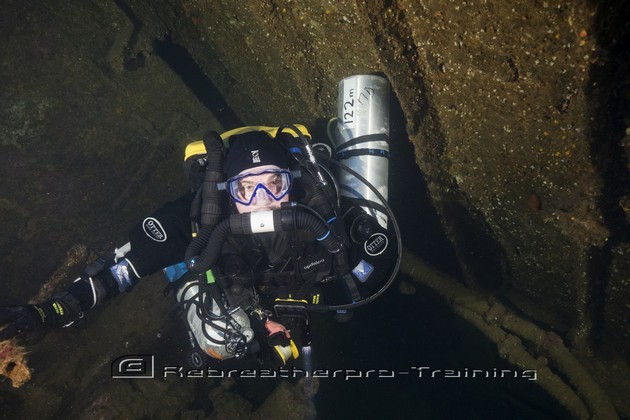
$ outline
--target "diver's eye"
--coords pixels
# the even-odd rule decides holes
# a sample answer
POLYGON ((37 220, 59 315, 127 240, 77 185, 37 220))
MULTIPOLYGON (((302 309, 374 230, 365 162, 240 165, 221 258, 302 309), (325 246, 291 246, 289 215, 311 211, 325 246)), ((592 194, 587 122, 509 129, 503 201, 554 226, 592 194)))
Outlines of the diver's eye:
POLYGON ((268 185, 272 191, 276 194, 280 192, 282 188, 283 183, 281 178, 279 175, 275 175, 272 180, 268 182, 268 185))
POLYGON ((242 197, 248 197, 252 192, 254 188, 254 185, 250 183, 245 183, 241 182, 238 189, 239 193, 242 197))

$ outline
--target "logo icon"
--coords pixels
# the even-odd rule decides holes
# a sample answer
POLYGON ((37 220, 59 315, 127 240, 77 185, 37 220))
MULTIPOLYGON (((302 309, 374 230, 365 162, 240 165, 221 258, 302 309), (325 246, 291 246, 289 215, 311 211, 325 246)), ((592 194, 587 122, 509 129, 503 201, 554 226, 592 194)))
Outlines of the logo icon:
POLYGON ((158 220, 152 217, 148 217, 143 222, 143 229, 147 236, 154 240, 158 242, 165 242, 167 238, 166 232, 158 220))
POLYGON ((253 150, 251 151, 252 159, 252 163, 260 163, 261 161, 259 154, 259 150, 253 150))
POLYGON ((122 356, 114 360, 111 365, 111 375, 113 379, 130 378, 136 378, 140 379, 145 378, 154 378, 154 368, 155 364, 153 355, 125 355, 127 356, 122 356))
POLYGON ((385 251, 388 245, 388 239, 384 234, 380 233, 376 233, 371 235, 369 239, 364 243, 364 248, 366 253, 371 256, 375 256, 379 255, 385 251))
POLYGON ((322 258, 322 259, 314 261, 311 262, 303 267, 304 270, 308 270, 315 266, 316 266, 324 262, 326 260, 322 258))

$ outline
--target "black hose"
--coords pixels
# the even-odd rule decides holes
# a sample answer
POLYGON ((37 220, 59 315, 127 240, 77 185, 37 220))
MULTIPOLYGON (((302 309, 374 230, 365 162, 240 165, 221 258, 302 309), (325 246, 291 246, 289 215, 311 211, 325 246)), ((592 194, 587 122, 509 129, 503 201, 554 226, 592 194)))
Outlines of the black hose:
POLYGON ((191 243, 186 253, 186 262, 190 271, 197 274, 204 273, 214 266, 220 255, 222 246, 231 230, 230 227, 230 219, 225 219, 213 228, 209 226, 211 234, 207 238, 194 238, 199 240, 193 248, 191 243), (199 248, 201 252, 192 252, 198 250, 199 248))
POLYGON ((331 231, 341 243, 345 245, 348 241, 342 219, 338 216, 339 200, 332 201, 331 196, 338 197, 338 193, 339 189, 335 179, 328 170, 317 162, 317 157, 319 154, 312 150, 308 140, 300 130, 295 125, 286 125, 279 128, 276 135, 276 139, 293 157, 304 170, 302 175, 303 187, 310 196, 308 205, 314 209, 317 214, 322 216, 331 223, 334 227, 331 231), (292 130, 302 143, 302 147, 296 152, 294 148, 279 139, 284 130, 292 130), (320 168, 324 169, 332 182, 332 187, 325 180, 320 168))
MULTIPOLYGON (((214 228, 206 240, 207 232, 204 228, 204 237, 199 239, 194 246, 189 246, 186 255, 186 262, 190 271, 194 273, 203 273, 215 266, 220 255, 222 247, 228 235, 253 234, 251 218, 253 213, 244 213, 242 214, 232 214, 229 219, 225 219, 214 228), (201 244, 206 244, 200 253, 192 252, 201 248, 201 244)), ((274 231, 288 231, 298 229, 310 230, 330 253, 338 253, 344 246, 329 229, 329 225, 308 212, 288 205, 272 212, 274 231)))
POLYGON ((327 184, 317 164, 313 151, 308 142, 308 141, 301 131, 295 125, 287 125, 279 127, 275 137, 278 139, 282 132, 287 129, 292 130, 298 137, 302 143, 304 151, 307 155, 301 159, 296 156, 296 154, 289 150, 291 154, 298 162, 307 171, 316 179, 321 186, 326 186, 327 184))
MULTIPOLYGON (((343 164, 330 158, 324 158, 325 161, 332 164, 338 168, 347 172, 354 176, 367 186, 377 197, 381 202, 385 208, 395 232, 398 255, 393 269, 388 280, 377 292, 362 300, 351 304, 339 305, 328 305, 327 309, 332 310, 356 308, 372 301, 386 291, 393 282, 399 270, 402 257, 402 242, 401 233, 396 219, 392 210, 383 196, 370 182, 354 170, 343 164)), ((317 309, 308 307, 309 309, 317 311, 317 309)))
POLYGON ((213 131, 205 133, 203 140, 204 146, 206 150, 206 159, 207 163, 203 181, 200 188, 199 195, 201 200, 201 204, 199 214, 201 225, 201 229, 193 239, 186 250, 185 259, 187 261, 194 256, 199 254, 205 246, 212 232, 214 227, 219 221, 222 214, 222 209, 220 204, 222 200, 222 193, 218 188, 218 183, 223 182, 223 142, 219 134, 213 131))
MULTIPOLYGON (((348 245, 346 236, 344 231, 340 232, 337 228, 333 226, 319 213, 315 210, 308 206, 296 202, 295 206, 308 212, 318 219, 322 225, 324 225, 328 229, 338 242, 346 246, 348 245)), ((333 223, 336 221, 342 222, 342 219, 338 219, 334 214, 335 221, 331 222, 333 223)))
POLYGON ((205 247, 215 227, 214 225, 208 225, 202 227, 200 232, 193 239, 189 245, 186 251, 185 256, 185 261, 188 261, 192 258, 200 254, 205 247))
POLYGON ((340 239, 336 236, 333 230, 329 229, 329 225, 323 219, 321 220, 309 212, 301 211, 299 209, 295 209, 295 215, 296 219, 295 224, 298 229, 303 229, 312 231, 319 242, 331 253, 337 253, 343 248, 343 244, 340 239))
POLYGON ((207 155, 207 165, 203 182, 201 186, 201 197, 202 201, 200 215, 200 221, 202 226, 209 225, 216 225, 219 221, 222 213, 221 204, 222 194, 218 187, 218 183, 223 182, 223 141, 218 133, 212 131, 205 134, 203 140, 207 155))
MULTIPOLYGON (((225 334, 229 331, 214 322, 214 314, 208 312, 205 305, 202 301, 205 294, 201 289, 201 283, 197 281, 198 291, 187 299, 180 301, 179 303, 184 306, 184 317, 187 317, 191 306, 194 305, 197 317, 201 319, 202 323, 202 331, 204 335, 208 340, 217 345, 224 345, 225 341, 217 340, 210 336, 206 330, 206 325, 209 325, 215 329, 225 334)), ((195 283, 190 282, 181 292, 180 296, 184 297, 190 288, 194 287, 195 283)), ((216 317, 218 320, 220 317, 216 317)))

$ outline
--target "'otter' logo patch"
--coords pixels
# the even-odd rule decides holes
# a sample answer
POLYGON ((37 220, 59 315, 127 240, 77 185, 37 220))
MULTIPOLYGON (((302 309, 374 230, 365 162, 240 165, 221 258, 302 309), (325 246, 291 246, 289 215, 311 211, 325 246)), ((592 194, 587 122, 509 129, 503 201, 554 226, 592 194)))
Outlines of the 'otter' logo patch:
POLYGON ((148 237, 158 242, 165 242, 167 238, 166 232, 158 220, 152 217, 144 219, 142 226, 144 231, 148 237))
POLYGON ((387 236, 381 233, 376 233, 371 235, 369 239, 364 243, 364 248, 366 253, 371 256, 375 256, 379 255, 385 251, 388 245, 388 241, 387 236))

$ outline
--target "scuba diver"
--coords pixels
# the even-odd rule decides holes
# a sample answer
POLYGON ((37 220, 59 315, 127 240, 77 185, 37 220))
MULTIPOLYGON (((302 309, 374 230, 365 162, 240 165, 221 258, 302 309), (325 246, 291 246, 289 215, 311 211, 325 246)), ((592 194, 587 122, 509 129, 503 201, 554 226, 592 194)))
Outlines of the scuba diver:
MULTIPOLYGON (((162 269, 172 288, 186 324, 191 346, 189 361, 193 367, 202 367, 206 357, 224 360, 259 352, 263 342, 280 365, 299 357, 301 350, 310 346, 309 313, 315 311, 334 311, 339 318, 346 311, 372 301, 389 287, 398 271, 401 250, 399 229, 385 198, 387 186, 387 116, 375 133, 357 134, 356 124, 347 124, 348 106, 342 105, 339 118, 343 118, 334 155, 329 144, 311 144, 311 135, 304 126, 264 127, 243 127, 223 133, 207 132, 203 139, 186 146, 184 167, 192 191, 168 203, 129 230, 129 243, 87 266, 83 274, 64 291, 41 303, 0 307, 0 341, 45 326, 71 326, 101 301, 131 290, 139 279, 162 269)), ((353 101, 353 118, 361 114, 360 104, 354 105, 354 99, 373 99, 366 112, 373 110, 377 95, 383 96, 389 89, 388 83, 378 76, 356 76, 342 81, 353 85, 339 99, 353 101)))

